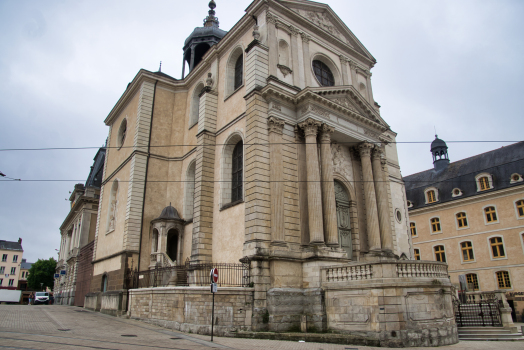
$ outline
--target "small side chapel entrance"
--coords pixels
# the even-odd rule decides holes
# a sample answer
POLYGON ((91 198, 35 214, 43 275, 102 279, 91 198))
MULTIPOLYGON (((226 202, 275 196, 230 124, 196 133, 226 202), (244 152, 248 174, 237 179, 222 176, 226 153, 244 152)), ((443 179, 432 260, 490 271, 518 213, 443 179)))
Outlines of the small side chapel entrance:
POLYGON ((350 201, 349 196, 346 190, 343 185, 336 181, 334 181, 335 195, 336 203, 337 219, 337 223, 339 239, 339 243, 340 247, 346 251, 348 259, 352 259, 352 239, 351 235, 350 212, 350 201))

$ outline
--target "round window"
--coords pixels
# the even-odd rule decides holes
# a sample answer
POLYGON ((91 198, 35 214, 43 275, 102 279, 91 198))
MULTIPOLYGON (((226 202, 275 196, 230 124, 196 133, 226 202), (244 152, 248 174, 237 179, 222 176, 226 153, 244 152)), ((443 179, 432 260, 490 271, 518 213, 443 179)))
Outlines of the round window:
POLYGON ((319 60, 314 60, 313 63, 313 68, 315 76, 317 80, 321 86, 334 86, 335 84, 334 76, 328 66, 321 61, 319 60))
POLYGON ((460 194, 460 190, 459 189, 455 189, 454 191, 454 195, 458 196, 460 194))
POLYGON ((518 174, 514 174, 516 175, 513 175, 513 181, 518 181, 520 178, 518 174))
POLYGON ((396 218, 399 223, 403 222, 402 221, 402 215, 399 209, 396 209, 395 212, 396 218))

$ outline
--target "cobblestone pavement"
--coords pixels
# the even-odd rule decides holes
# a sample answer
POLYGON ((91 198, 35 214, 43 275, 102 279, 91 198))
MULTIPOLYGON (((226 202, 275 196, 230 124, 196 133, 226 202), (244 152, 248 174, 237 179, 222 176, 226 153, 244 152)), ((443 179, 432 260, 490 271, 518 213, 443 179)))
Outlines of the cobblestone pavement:
MULTIPOLYGON (((163 328, 133 320, 118 318, 84 310, 80 308, 67 306, 45 305, 38 306, 16 305, 0 305, 0 349, 101 349, 114 350, 121 349, 130 350, 141 349, 241 349, 266 350, 270 349, 287 350, 357 350, 385 349, 360 346, 324 344, 314 343, 304 343, 285 341, 240 339, 215 337, 213 344, 209 341, 210 337, 167 330, 163 328)), ((524 349, 524 342, 460 342, 459 344, 438 348, 449 350, 485 350, 489 349, 520 350, 524 349)))

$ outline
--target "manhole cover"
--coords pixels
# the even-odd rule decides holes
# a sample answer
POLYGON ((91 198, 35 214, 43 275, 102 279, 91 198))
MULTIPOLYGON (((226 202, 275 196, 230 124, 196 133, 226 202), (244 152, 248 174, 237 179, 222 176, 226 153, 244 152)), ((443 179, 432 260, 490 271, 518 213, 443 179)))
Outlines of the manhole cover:
POLYGON ((137 335, 133 335, 125 334, 120 336, 127 337, 137 337, 137 335))
POLYGON ((68 331, 71 329, 57 329, 60 331, 68 331))

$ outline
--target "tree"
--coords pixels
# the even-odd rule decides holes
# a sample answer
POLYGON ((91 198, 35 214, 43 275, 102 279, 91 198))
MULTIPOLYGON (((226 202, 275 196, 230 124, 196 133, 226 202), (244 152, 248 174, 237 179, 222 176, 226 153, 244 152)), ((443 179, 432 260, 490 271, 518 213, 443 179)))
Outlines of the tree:
POLYGON ((52 257, 46 260, 40 259, 36 262, 32 264, 31 268, 29 270, 29 274, 27 278, 29 288, 35 290, 39 290, 44 289, 48 287, 52 288, 54 284, 54 276, 56 268, 57 263, 55 259, 52 257))

